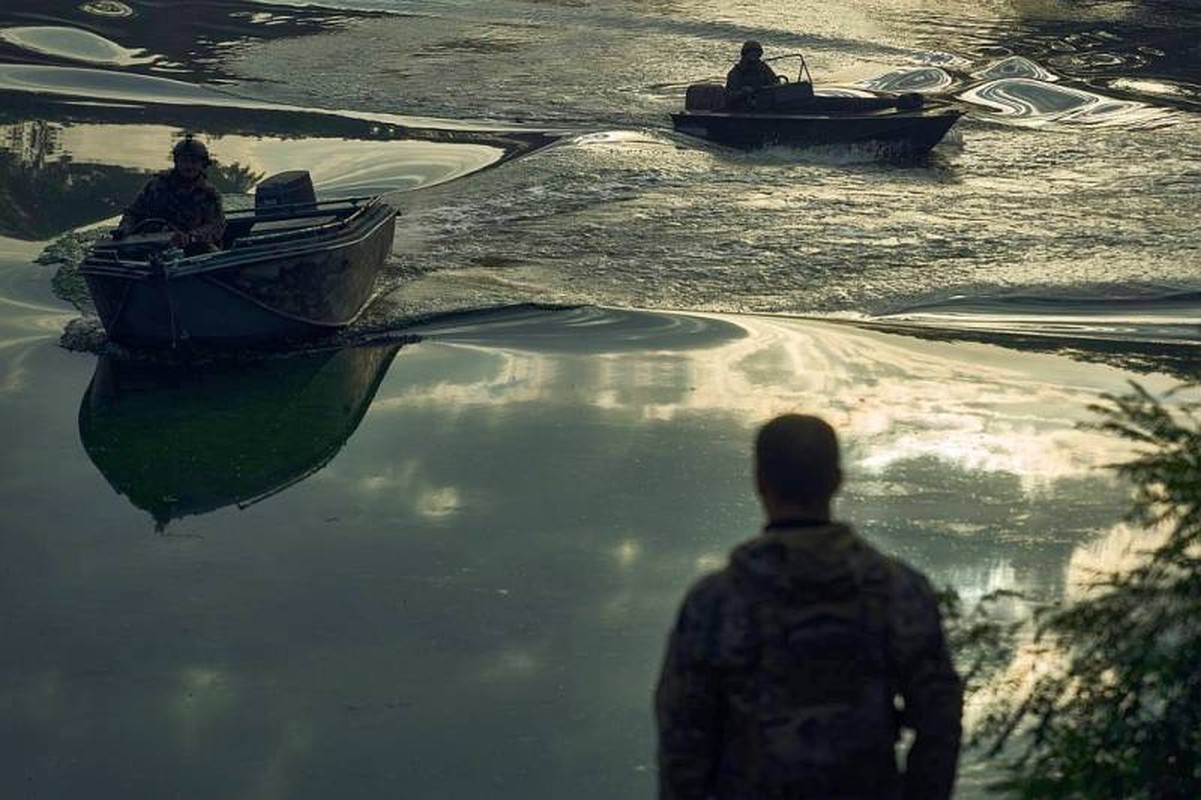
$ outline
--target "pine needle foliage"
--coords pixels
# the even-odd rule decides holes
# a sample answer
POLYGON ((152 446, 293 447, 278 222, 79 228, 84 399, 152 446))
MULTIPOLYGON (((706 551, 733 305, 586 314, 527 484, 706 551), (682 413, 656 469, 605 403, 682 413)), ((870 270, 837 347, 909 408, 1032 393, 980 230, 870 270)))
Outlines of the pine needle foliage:
POLYGON ((1107 396, 1091 409, 1099 418, 1084 427, 1111 433, 1135 444, 1136 456, 1112 467, 1132 486, 1132 505, 1127 517, 1129 524, 1159 532, 1156 546, 1140 552, 1135 567, 1119 572, 1095 574, 1074 600, 1065 600, 1037 611, 1033 620, 1033 643, 1022 675, 1008 672, 1011 694, 987 713, 977 738, 1004 764, 1004 777, 993 788, 1021 798, 1148 798, 1201 798, 1201 416, 1201 402, 1191 400, 1198 385, 1181 385, 1160 399, 1133 382, 1128 393, 1107 396))

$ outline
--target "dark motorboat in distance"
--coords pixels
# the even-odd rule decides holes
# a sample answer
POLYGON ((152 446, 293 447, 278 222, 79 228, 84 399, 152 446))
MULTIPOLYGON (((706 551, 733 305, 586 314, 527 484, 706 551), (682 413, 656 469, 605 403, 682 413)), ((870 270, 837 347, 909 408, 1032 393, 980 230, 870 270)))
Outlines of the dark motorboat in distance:
MULTIPOLYGON (((918 155, 926 153, 940 141, 964 112, 950 102, 928 99, 919 94, 856 96, 815 95, 811 80, 800 80, 760 89, 748 99, 731 97, 723 85, 711 83, 692 84, 687 90, 684 111, 671 114, 675 130, 732 147, 748 149, 779 145, 804 147, 822 145, 873 144, 902 155, 918 155)), ((802 58, 802 75, 808 74, 802 58)))
POLYGON ((219 347, 260 346, 327 335, 353 322, 374 296, 377 275, 392 248, 397 210, 378 197, 317 201, 307 172, 291 171, 267 178, 256 190, 255 208, 228 213, 222 250, 189 257, 170 245, 170 232, 132 235, 95 244, 80 266, 109 339, 123 344, 144 347, 174 346, 187 342, 219 347))

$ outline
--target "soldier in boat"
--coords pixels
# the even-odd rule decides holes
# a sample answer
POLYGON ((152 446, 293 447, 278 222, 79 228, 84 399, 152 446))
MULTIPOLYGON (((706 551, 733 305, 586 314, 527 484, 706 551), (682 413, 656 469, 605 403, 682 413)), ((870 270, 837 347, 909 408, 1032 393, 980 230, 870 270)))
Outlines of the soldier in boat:
POLYGON ((172 148, 173 168, 158 174, 148 182, 125 212, 113 238, 119 239, 136 232, 152 219, 164 223, 172 230, 171 243, 182 248, 188 256, 219 250, 226 225, 220 192, 208 182, 205 171, 213 162, 205 145, 189 133, 172 148))
POLYGON ((760 43, 750 39, 742 45, 740 59, 727 74, 726 85, 728 96, 727 105, 732 108, 749 108, 754 106, 754 93, 761 89, 778 85, 781 80, 769 65, 762 61, 763 49, 760 43))

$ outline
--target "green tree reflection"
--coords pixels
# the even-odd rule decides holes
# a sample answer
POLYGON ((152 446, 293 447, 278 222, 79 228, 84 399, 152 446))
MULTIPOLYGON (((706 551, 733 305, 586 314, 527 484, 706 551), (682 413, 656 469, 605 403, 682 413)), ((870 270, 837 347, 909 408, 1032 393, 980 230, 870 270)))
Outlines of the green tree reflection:
MULTIPOLYGON (((1135 384, 1130 392, 1093 407, 1101 419, 1088 427, 1114 433, 1139 447, 1135 458, 1114 468, 1135 487, 1128 523, 1160 535, 1157 546, 1139 551, 1133 568, 1091 574, 1078 599, 1055 604, 1035 615, 1031 657, 1006 673, 1005 700, 990 707, 978 736, 992 756, 1003 757, 1006 777, 995 786, 1024 798, 1180 798, 1201 796, 1201 419, 1201 401, 1182 399, 1170 406, 1135 384)), ((1004 645, 1008 632, 991 622, 992 628, 977 626, 976 646, 985 640, 1004 645)), ((1198 386, 1185 384, 1173 392, 1179 397, 1198 386)))

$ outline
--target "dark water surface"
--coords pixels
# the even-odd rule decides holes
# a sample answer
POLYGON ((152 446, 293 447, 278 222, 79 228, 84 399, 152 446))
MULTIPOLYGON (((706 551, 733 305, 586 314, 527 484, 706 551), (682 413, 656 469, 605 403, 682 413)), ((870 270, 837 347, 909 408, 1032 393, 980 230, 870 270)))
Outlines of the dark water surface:
POLYGON ((1069 558, 1117 520, 1122 494, 1098 467, 1124 451, 1103 436, 1071 429, 1085 402, 1122 378, 1114 369, 979 345, 934 343, 785 318, 687 317, 586 310, 495 314, 426 328, 420 343, 299 356, 175 374, 64 351, 47 335, 23 348, 28 370, 5 363, 17 383, 0 396, 2 414, 13 424, 4 453, 6 531, 2 541, 5 659, 0 736, 5 796, 179 796, 640 797, 652 793, 649 699, 666 628, 683 587, 758 526, 746 456, 753 425, 775 411, 818 407, 846 433, 852 479, 841 509, 879 543, 972 598, 997 587, 1057 592, 1069 558))
MULTIPOLYGON (((898 553, 971 600, 997 587, 1055 596, 1085 570, 1122 560, 1124 492, 1102 467, 1128 454, 1110 438, 1076 428, 1089 401, 1135 377, 1160 392, 1201 364, 1200 11, 1195 3, 846 3, 380 0, 324 8, 236 2, 13 2, 0 9, 0 474, 0 639, 0 797, 188 797, 637 798, 653 793, 650 695, 665 634, 684 587, 760 524, 747 467, 753 427, 782 410, 818 410, 844 431, 850 480, 840 510, 886 551, 898 553), (73 267, 186 129, 202 133, 220 162, 212 176, 236 207, 264 174, 308 168, 324 197, 385 191, 403 209, 382 299, 346 337, 303 352, 164 364, 107 345, 73 267), (915 90, 959 98, 971 112, 927 161, 900 163, 857 150, 731 152, 672 134, 667 119, 689 81, 723 72, 741 40, 752 36, 776 53, 803 49, 826 91, 915 90)), ((991 767, 968 758, 960 796, 976 797, 991 767)))

